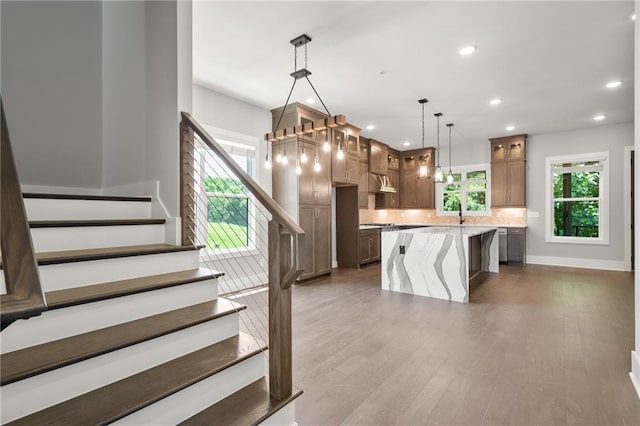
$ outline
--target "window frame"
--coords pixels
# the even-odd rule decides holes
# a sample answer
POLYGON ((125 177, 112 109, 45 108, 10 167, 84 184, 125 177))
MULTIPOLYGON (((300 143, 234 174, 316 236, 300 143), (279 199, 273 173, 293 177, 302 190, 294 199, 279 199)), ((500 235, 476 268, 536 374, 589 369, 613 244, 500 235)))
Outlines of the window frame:
POLYGON ((598 152, 546 157, 545 180, 545 242, 550 243, 596 245, 609 245, 609 215, 610 211, 609 194, 609 151, 598 152), (560 236, 554 235, 554 201, 555 201, 553 189, 553 165, 560 163, 590 162, 591 161, 600 161, 602 169, 599 178, 599 209, 598 238, 588 237, 560 236))
MULTIPOLYGON (((464 199, 462 213, 465 216, 478 216, 482 217, 487 216, 491 216, 491 169, 490 164, 484 163, 477 164, 454 167, 451 168, 452 173, 463 173, 464 177, 461 183, 461 200, 464 199), (486 207, 485 211, 466 211, 466 197, 467 191, 465 186, 467 182, 466 177, 466 172, 485 171, 486 176, 485 183, 485 199, 486 207)), ((436 184, 436 212, 438 216, 459 216, 459 211, 446 211, 443 209, 444 195, 444 186, 447 185, 446 180, 446 175, 449 173, 445 173, 445 182, 441 184, 436 184)), ((470 191, 473 192, 482 192, 480 191, 470 191)))
MULTIPOLYGON (((259 236, 257 235, 258 225, 256 222, 256 209, 255 200, 251 194, 241 194, 225 193, 207 192, 203 190, 197 198, 202 199, 206 206, 210 197, 233 198, 240 198, 248 200, 248 207, 247 246, 231 248, 210 248, 207 242, 202 254, 207 256, 208 259, 225 259, 249 256, 254 256, 258 254, 258 249, 256 246, 259 236)), ((261 169, 258 165, 259 151, 259 139, 251 136, 242 134, 227 130, 204 125, 205 128, 222 147, 231 155, 237 155, 232 152, 233 150, 227 150, 228 147, 240 146, 248 152, 253 152, 253 163, 247 172, 257 182, 261 174, 261 169)), ((202 170, 200 175, 204 177, 205 173, 202 170)), ((205 214, 204 223, 208 223, 207 219, 205 214)), ((200 185, 204 190, 204 181, 200 185)))

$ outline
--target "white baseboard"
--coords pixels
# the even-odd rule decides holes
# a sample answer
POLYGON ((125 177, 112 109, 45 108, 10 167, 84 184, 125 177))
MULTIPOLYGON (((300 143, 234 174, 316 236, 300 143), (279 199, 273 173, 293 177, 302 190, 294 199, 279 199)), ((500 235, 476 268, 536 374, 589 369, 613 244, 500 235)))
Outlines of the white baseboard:
POLYGON ((528 264, 536 264, 554 266, 581 268, 620 271, 629 271, 627 263, 623 261, 617 261, 596 259, 574 258, 561 257, 543 256, 537 256, 527 255, 526 259, 528 264))
POLYGON ((332 269, 338 268, 338 264, 337 260, 333 260, 335 261, 332 261, 332 269))
POLYGON ((640 355, 635 351, 631 351, 631 371, 629 374, 631 380, 637 393, 640 399, 640 355))

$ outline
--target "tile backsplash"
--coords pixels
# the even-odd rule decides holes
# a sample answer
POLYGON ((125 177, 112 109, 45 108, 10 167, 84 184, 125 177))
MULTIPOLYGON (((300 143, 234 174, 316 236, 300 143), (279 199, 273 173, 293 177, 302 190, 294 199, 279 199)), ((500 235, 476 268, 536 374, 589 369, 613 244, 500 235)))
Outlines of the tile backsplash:
MULTIPOLYGON (((397 209, 375 210, 374 194, 369 194, 369 209, 359 209, 360 223, 426 223, 449 224, 455 224, 459 223, 459 216, 438 216, 436 209, 397 209)), ((466 224, 518 225, 527 226, 527 217, 526 208, 492 208, 490 216, 469 216, 463 215, 466 224)))

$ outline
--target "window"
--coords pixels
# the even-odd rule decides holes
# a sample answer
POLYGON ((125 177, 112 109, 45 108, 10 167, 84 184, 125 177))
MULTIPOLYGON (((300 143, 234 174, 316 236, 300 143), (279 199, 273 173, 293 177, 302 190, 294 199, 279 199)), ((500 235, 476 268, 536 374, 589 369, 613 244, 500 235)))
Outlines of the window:
MULTIPOLYGON (((251 199, 246 188, 227 166, 223 164, 217 156, 206 150, 201 150, 200 155, 200 176, 202 176, 200 199, 200 210, 199 226, 207 230, 200 231, 200 235, 206 235, 206 243, 201 241, 209 250, 220 251, 235 251, 254 248, 255 236, 255 203, 251 199)), ((210 132, 223 147, 235 162, 251 177, 256 178, 255 167, 256 147, 230 139, 228 132, 216 137, 221 131, 211 130, 210 132)))
POLYGON ((606 184, 608 179, 608 152, 574 156, 548 157, 546 163, 546 197, 547 201, 546 216, 546 242, 599 244, 608 244, 608 197, 606 184))
POLYGON ((452 168, 454 179, 453 183, 449 184, 445 183, 437 185, 437 211, 439 215, 457 215, 461 209, 464 215, 471 216, 482 216, 489 215, 489 204, 490 194, 488 184, 490 175, 489 166, 485 164, 452 168))

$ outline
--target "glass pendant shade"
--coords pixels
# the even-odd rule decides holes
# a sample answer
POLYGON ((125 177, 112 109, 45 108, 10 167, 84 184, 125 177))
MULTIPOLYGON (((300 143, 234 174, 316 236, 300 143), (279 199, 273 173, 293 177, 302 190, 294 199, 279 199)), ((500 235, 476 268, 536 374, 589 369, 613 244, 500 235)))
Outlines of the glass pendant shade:
POLYGON ((437 166, 435 172, 435 182, 438 183, 443 183, 444 181, 444 173, 441 167, 437 166))
POLYGON ((428 176, 428 167, 425 165, 421 165, 419 168, 419 177, 423 178, 428 176))
POLYGON ((272 164, 269 158, 268 153, 265 157, 265 168, 270 169, 272 166, 272 164))
POLYGON ((450 170, 449 172, 446 179, 447 183, 448 184, 452 184, 454 181, 454 177, 450 170))

